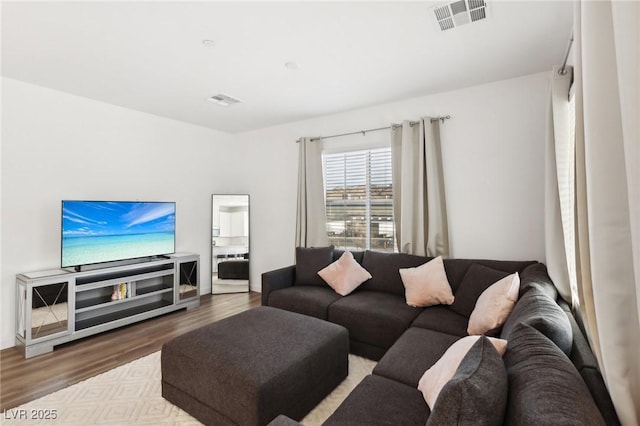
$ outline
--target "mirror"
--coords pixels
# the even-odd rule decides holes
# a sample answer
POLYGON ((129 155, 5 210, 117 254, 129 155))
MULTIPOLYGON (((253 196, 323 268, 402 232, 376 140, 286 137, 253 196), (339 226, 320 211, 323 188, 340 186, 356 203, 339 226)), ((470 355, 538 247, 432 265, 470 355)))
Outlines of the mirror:
POLYGON ((249 195, 224 195, 212 194, 212 230, 211 235, 212 255, 212 294, 249 292, 249 195))
POLYGON ((36 339, 53 334, 66 331, 68 330, 68 281, 63 282, 33 286, 32 290, 31 329, 31 339, 36 339))

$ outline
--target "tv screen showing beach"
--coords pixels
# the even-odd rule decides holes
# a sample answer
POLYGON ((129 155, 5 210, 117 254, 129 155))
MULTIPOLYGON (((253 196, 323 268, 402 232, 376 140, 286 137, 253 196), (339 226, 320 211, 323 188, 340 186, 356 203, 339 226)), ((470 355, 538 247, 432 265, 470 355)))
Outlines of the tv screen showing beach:
POLYGON ((68 267, 169 254, 175 252, 175 202, 114 202, 92 201, 62 201, 62 254, 61 267, 68 267))

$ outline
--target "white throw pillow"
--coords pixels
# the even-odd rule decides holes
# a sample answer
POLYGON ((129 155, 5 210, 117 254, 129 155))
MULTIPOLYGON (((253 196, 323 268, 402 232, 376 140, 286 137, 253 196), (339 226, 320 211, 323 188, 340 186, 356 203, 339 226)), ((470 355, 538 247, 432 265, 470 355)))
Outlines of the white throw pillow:
POLYGON ((498 330, 504 324, 514 307, 518 299, 520 282, 518 273, 514 273, 494 283, 483 292, 478 299, 469 319, 468 328, 468 335, 490 334, 498 330))
MULTIPOLYGON (((449 382, 456 372, 462 360, 473 345, 481 336, 466 336, 455 342, 448 348, 439 360, 434 363, 432 367, 425 372, 419 381, 418 388, 422 393, 425 400, 432 411, 439 394, 444 386, 449 382)), ((506 340, 490 337, 488 337, 491 342, 501 356, 505 353, 507 344, 506 340)))
POLYGON ((454 302, 454 296, 450 285, 447 278, 442 257, 438 256, 430 261, 418 267, 399 269, 402 281, 405 288, 405 293, 406 303, 411 306, 418 307, 424 307, 441 304, 450 305, 454 302))
POLYGON ((345 251, 339 259, 318 272, 321 278, 339 294, 345 296, 349 294, 353 291, 361 284, 367 280, 372 278, 371 274, 358 263, 354 258, 351 252, 345 251))

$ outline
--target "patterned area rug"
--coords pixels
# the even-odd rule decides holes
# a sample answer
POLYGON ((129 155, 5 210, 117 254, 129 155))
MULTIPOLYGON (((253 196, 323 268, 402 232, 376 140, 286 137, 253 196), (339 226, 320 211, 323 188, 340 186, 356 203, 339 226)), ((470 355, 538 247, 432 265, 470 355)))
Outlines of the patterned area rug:
MULTIPOLYGON (((201 423, 161 397, 161 386, 160 351, 152 354, 69 387, 5 412, 0 420, 3 425, 104 425, 200 425, 201 423)), ((321 425, 361 380, 373 370, 376 362, 349 354, 349 375, 340 385, 303 419, 302 423, 306 426, 321 425)))

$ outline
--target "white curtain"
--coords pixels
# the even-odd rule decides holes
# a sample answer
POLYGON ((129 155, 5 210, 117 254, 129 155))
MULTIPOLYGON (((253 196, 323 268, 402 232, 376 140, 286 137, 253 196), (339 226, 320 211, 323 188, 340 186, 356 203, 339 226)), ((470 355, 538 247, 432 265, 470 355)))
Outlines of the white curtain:
POLYGON ((320 140, 306 137, 299 140, 298 188, 297 201, 296 232, 296 247, 316 247, 328 245, 328 237, 326 227, 326 214, 322 164, 322 144, 320 140))
POLYGON ((391 135, 392 141, 392 179, 394 203, 394 216, 397 243, 399 252, 425 256, 438 256, 449 257, 449 242, 440 137, 440 123, 438 119, 423 118, 416 122, 405 121, 400 125, 392 125, 391 135))
POLYGON ((547 126, 545 168, 545 245, 546 263, 549 274, 563 299, 575 306, 577 301, 571 299, 577 291, 575 269, 575 239, 574 235, 575 197, 574 187, 575 183, 575 142, 574 121, 572 117, 569 92, 573 74, 573 67, 565 67, 564 72, 559 68, 554 68, 550 77, 550 99, 547 118, 547 126))
POLYGON ((611 1, 575 2, 575 11, 576 159, 576 212, 577 268, 580 308, 594 351, 598 358, 620 420, 625 425, 637 425, 640 420, 640 155, 639 107, 640 45, 640 3, 633 1, 611 1))

